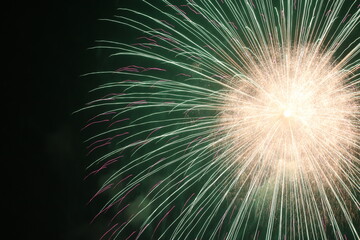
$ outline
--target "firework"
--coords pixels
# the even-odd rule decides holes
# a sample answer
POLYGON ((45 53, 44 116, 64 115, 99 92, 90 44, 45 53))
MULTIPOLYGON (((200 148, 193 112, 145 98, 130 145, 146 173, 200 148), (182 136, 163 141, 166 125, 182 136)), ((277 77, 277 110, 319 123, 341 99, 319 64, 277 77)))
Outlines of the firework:
POLYGON ((119 9, 119 15, 105 21, 137 30, 140 34, 133 43, 125 43, 114 40, 100 40, 95 48, 110 51, 112 59, 128 62, 111 70, 87 74, 108 80, 93 92, 99 96, 84 109, 98 112, 85 124, 84 129, 95 129, 99 132, 88 140, 88 152, 97 159, 89 166, 88 178, 100 175, 106 178, 89 202, 106 201, 92 221, 104 221, 108 227, 99 238, 107 239, 359 239, 359 198, 360 162, 358 158, 360 132, 359 125, 359 23, 360 11, 358 1, 332 1, 258 0, 167 1, 155 4, 144 1, 155 12, 149 15, 129 9, 119 9))

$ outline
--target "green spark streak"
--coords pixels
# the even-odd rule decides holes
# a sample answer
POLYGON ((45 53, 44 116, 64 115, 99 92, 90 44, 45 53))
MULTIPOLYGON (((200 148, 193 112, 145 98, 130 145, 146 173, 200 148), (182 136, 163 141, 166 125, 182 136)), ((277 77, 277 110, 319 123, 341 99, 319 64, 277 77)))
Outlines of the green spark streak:
POLYGON ((115 17, 101 20, 113 26, 121 25, 138 31, 141 38, 127 44, 117 40, 99 40, 92 49, 110 51, 110 58, 129 61, 118 68, 129 66, 134 70, 100 71, 83 76, 109 79, 94 90, 90 94, 105 96, 116 93, 105 99, 99 98, 81 110, 113 113, 106 122, 119 124, 98 127, 97 133, 87 139, 88 144, 110 139, 109 145, 95 150, 96 158, 87 168, 92 171, 120 155, 124 157, 101 172, 105 178, 100 187, 107 190, 98 197, 106 198, 106 203, 100 210, 99 219, 114 218, 112 224, 119 223, 105 235, 114 239, 125 239, 135 230, 140 239, 149 239, 153 234, 156 239, 327 239, 359 239, 360 162, 358 158, 360 134, 359 113, 360 93, 358 89, 360 82, 360 37, 358 33, 360 14, 356 1, 268 0, 185 0, 175 1, 162 0, 161 4, 143 0, 145 4, 154 11, 152 16, 134 10, 121 8, 115 17), (117 186, 118 182, 131 174, 131 177, 117 186), (117 215, 127 203, 130 207, 117 215))

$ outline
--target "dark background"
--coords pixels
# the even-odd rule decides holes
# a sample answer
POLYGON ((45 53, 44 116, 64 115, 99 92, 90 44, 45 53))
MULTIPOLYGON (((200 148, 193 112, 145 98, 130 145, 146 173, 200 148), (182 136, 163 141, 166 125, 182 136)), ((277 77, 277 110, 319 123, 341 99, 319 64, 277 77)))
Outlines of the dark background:
POLYGON ((84 114, 72 115, 72 113, 82 107, 89 99, 87 92, 99 84, 79 76, 97 69, 99 58, 94 51, 87 49, 95 45, 94 40, 102 38, 104 33, 103 25, 97 19, 106 17, 111 18, 120 6, 132 7, 136 1, 96 0, 71 0, 66 1, 17 1, 2 10, 3 39, 7 42, 1 46, 4 54, 3 76, 1 81, 2 97, 2 119, 1 130, 2 134, 1 155, 3 183, 3 198, 7 199, 3 205, 6 211, 4 239, 99 239, 100 226, 88 224, 98 208, 85 205, 94 192, 95 182, 82 180, 86 174, 85 168, 90 161, 86 157, 83 143, 84 137, 80 130, 85 120, 84 114))
MULTIPOLYGON (((96 182, 82 180, 86 174, 85 169, 90 160, 86 156, 84 141, 85 137, 80 130, 87 119, 85 115, 71 114, 82 107, 88 101, 92 100, 86 93, 97 86, 97 82, 81 77, 82 74, 94 71, 100 68, 104 56, 99 56, 97 51, 87 49, 95 45, 94 39, 107 39, 113 28, 102 23, 97 19, 110 18, 115 14, 117 7, 141 8, 138 0, 68 0, 66 1, 45 1, 38 3, 34 1, 18 1, 2 10, 2 39, 6 41, 2 44, 3 76, 1 82, 1 117, 2 121, 1 128, 1 157, 3 182, 2 197, 6 202, 2 204, 8 214, 2 218, 7 222, 3 234, 8 239, 84 239, 88 240, 99 239, 104 228, 98 225, 89 223, 99 208, 85 205, 96 189, 96 182)), ((132 36, 124 31, 113 33, 126 40, 132 36)))

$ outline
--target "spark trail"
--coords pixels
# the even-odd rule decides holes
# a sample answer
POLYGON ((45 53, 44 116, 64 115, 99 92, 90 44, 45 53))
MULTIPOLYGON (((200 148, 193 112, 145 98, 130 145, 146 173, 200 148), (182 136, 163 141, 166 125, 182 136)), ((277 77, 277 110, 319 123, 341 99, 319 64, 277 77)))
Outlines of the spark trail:
POLYGON ((316 1, 268 0, 236 1, 228 0, 164 1, 158 4, 142 1, 154 10, 154 16, 129 9, 119 9, 119 15, 105 21, 137 30, 140 34, 134 43, 127 44, 113 40, 100 40, 95 48, 109 51, 112 58, 127 62, 126 66, 117 66, 114 70, 91 73, 86 76, 99 76, 108 81, 93 92, 99 96, 82 110, 97 111, 83 129, 95 129, 99 133, 87 140, 89 155, 98 157, 89 167, 87 178, 100 174, 107 177, 89 202, 102 198, 108 201, 92 221, 109 221, 108 227, 101 236, 102 239, 325 239, 359 239, 360 218, 359 214, 360 164, 359 157, 359 54, 360 48, 359 24, 360 10, 358 1, 316 1))

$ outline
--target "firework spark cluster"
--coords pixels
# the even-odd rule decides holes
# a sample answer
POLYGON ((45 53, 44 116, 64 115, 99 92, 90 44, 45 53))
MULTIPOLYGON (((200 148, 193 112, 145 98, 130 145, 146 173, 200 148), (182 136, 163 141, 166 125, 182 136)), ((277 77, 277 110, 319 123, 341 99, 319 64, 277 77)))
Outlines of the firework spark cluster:
POLYGON ((292 162, 300 168, 308 168, 320 173, 319 168, 331 163, 333 171, 339 165, 354 161, 352 150, 357 148, 358 136, 357 121, 358 109, 356 97, 356 92, 351 84, 347 85, 345 81, 351 73, 343 72, 331 63, 331 59, 318 53, 310 47, 304 48, 287 50, 269 58, 266 62, 253 67, 251 75, 247 74, 247 80, 237 76, 231 80, 233 89, 225 96, 223 105, 220 109, 221 114, 219 127, 224 133, 224 144, 232 143, 234 152, 239 151, 239 159, 258 159, 271 165, 277 165, 279 159, 292 162))
POLYGON ((160 5, 145 1, 145 5, 154 9, 154 16, 128 9, 119 9, 119 15, 105 21, 137 30, 140 34, 133 43, 126 43, 116 40, 100 40, 95 48, 110 52, 111 58, 128 62, 123 66, 119 66, 112 70, 86 74, 108 80, 96 90, 97 99, 89 103, 84 109, 97 112, 86 124, 84 129, 95 129, 98 133, 88 140, 89 155, 97 159, 89 166, 88 178, 101 174, 106 179, 88 203, 100 198, 107 201, 91 222, 104 221, 108 225, 100 239, 329 239, 359 239, 360 218, 359 213, 360 166, 359 155, 359 75, 359 20, 360 14, 359 3, 346 1, 246 0, 187 0, 171 1, 163 0, 160 5))

